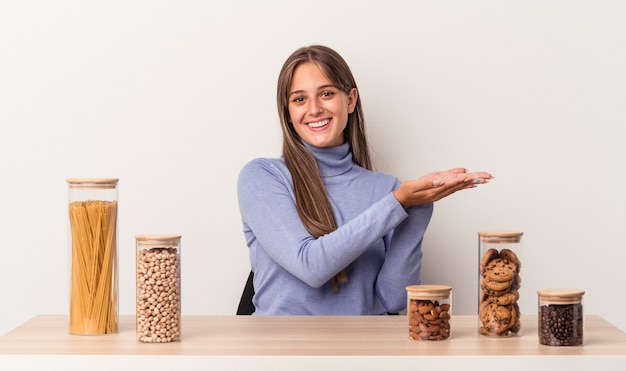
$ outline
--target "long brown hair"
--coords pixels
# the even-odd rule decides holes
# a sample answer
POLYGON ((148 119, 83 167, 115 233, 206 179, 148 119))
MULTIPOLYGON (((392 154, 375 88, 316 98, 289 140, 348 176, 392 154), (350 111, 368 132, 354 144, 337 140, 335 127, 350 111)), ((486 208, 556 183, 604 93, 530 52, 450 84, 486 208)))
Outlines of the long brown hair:
MULTIPOLYGON (((347 94, 357 85, 349 67, 343 58, 334 50, 325 46, 317 45, 299 48, 287 58, 280 72, 277 87, 277 104, 283 135, 283 157, 292 176, 297 210, 304 225, 311 235, 317 238, 334 231, 337 227, 330 202, 315 158, 305 146, 293 127, 288 109, 290 89, 294 72, 299 65, 309 62, 315 63, 330 81, 337 85, 341 90, 347 94)), ((371 171, 372 167, 365 131, 365 124, 360 98, 358 94, 355 109, 348 117, 348 122, 344 132, 345 141, 349 143, 353 156, 353 163, 371 171)), ((338 290, 338 284, 347 282, 347 274, 343 271, 334 276, 333 285, 334 290, 338 290)))

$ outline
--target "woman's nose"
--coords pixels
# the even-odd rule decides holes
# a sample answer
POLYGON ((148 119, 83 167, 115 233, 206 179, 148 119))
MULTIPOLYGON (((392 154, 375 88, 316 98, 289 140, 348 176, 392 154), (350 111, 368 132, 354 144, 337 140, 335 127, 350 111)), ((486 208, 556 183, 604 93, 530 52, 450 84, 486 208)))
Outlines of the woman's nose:
POLYGON ((319 101, 318 99, 312 99, 311 101, 310 99, 309 112, 310 114, 315 115, 316 115, 322 112, 323 110, 322 106, 319 101))

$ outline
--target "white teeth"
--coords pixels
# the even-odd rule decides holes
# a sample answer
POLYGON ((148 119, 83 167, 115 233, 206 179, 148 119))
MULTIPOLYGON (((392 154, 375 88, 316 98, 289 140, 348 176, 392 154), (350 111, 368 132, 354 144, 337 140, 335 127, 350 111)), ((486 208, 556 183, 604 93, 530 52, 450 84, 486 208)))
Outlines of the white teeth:
POLYGON ((316 128, 321 127, 327 124, 328 124, 329 120, 324 120, 322 121, 309 123, 308 125, 311 127, 316 128))

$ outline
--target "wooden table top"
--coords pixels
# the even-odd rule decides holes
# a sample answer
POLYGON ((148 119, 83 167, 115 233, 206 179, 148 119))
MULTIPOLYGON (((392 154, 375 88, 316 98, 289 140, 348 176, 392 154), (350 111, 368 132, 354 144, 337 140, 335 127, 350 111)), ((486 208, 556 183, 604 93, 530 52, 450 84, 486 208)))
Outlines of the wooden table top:
POLYGON ((599 316, 585 315, 584 332, 584 345, 573 347, 553 347, 539 344, 537 334, 537 316, 522 316, 522 336, 510 338, 491 338, 478 335, 478 321, 476 316, 458 315, 451 318, 451 338, 443 341, 419 341, 408 339, 407 316, 198 316, 188 315, 182 317, 182 341, 177 343, 151 344, 136 342, 135 317, 130 315, 120 315, 119 333, 99 336, 68 335, 68 318, 64 315, 38 315, 0 338, 0 355, 167 355, 206 356, 382 356, 555 356, 626 356, 626 334, 599 316))

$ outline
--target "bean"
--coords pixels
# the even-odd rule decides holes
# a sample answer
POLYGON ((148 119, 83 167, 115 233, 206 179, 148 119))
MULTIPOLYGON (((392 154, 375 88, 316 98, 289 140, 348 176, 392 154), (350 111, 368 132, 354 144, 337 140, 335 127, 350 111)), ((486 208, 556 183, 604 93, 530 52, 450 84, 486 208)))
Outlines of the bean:
POLYGON ((180 340, 180 262, 178 250, 173 248, 151 248, 137 251, 137 313, 136 322, 138 342, 171 342, 180 340))
POLYGON ((571 346, 582 345, 583 341, 583 310, 581 302, 574 304, 557 305, 553 304, 540 306, 539 323, 539 331, 538 335, 540 344, 555 346, 571 346))

